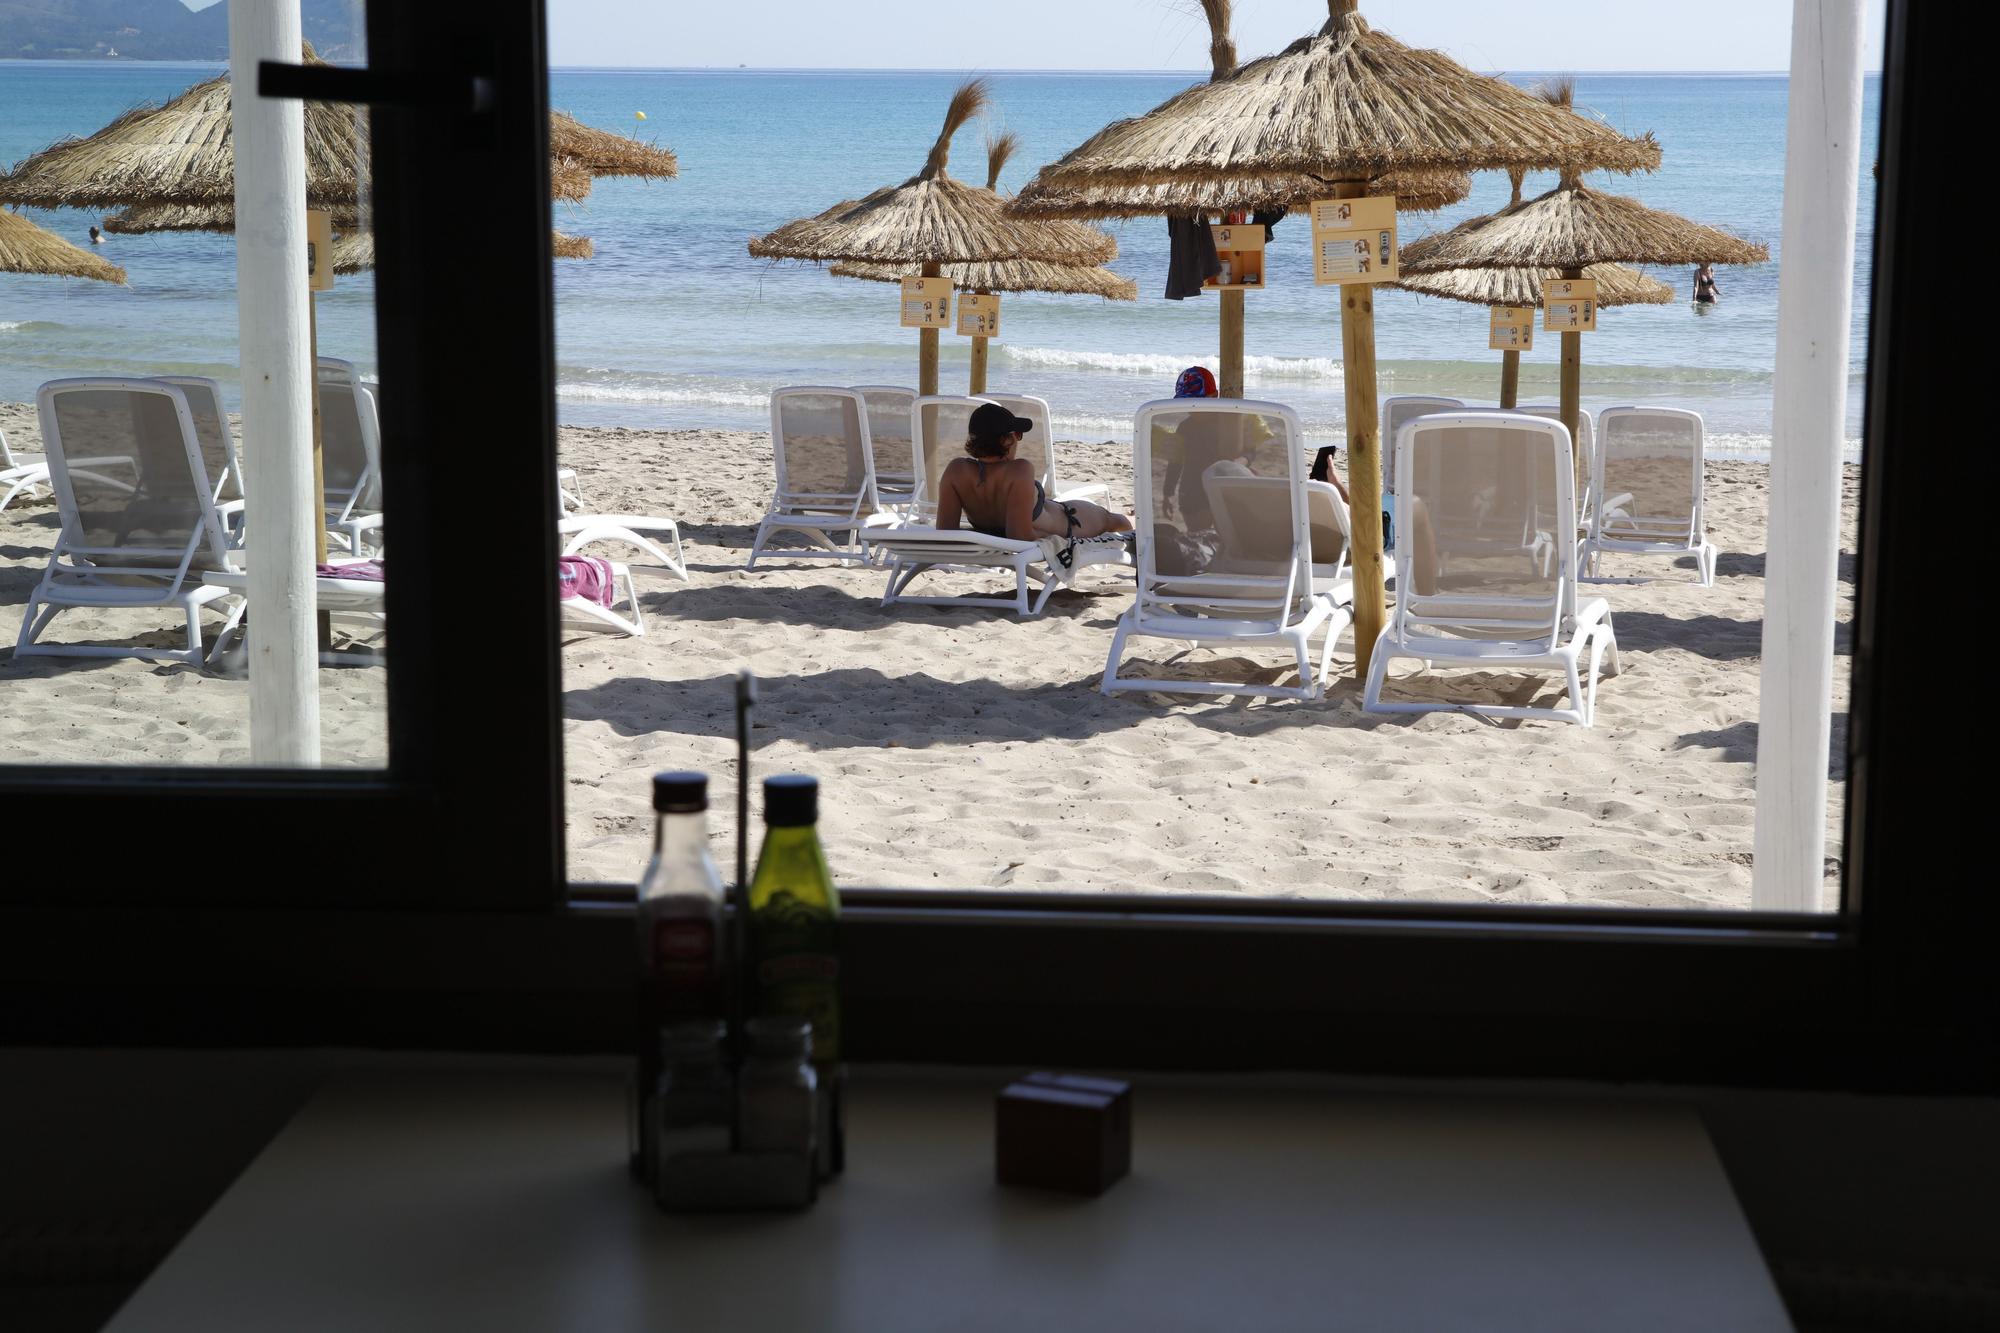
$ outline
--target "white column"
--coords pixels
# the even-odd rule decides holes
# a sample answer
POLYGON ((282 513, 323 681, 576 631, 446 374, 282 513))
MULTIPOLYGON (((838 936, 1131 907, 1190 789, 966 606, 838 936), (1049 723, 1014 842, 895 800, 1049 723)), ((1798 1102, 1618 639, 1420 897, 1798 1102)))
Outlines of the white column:
POLYGON ((316 495, 313 473, 306 239, 303 104, 296 100, 266 100, 255 93, 260 60, 299 61, 302 39, 299 0, 233 0, 229 7, 242 414, 250 610, 249 644, 252 762, 261 765, 316 766, 321 761, 314 576, 316 495))
POLYGON ((1826 840, 1826 807, 1843 437, 1845 425, 1862 94, 1863 0, 1794 0, 1781 249, 1759 731, 1753 905, 1757 910, 1808 911, 1819 909, 1826 840))

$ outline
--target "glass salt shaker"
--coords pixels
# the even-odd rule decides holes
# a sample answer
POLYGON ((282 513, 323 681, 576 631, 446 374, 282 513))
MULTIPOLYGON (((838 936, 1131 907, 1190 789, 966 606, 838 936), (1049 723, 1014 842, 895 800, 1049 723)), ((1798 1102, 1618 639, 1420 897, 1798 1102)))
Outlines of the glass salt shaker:
POLYGON ((684 1176, 699 1165, 684 1160, 691 1157, 725 1154, 732 1148, 733 1087, 722 1057, 726 1027, 718 1020, 676 1023, 661 1037, 662 1071, 652 1103, 656 1201, 671 1205, 684 1176))

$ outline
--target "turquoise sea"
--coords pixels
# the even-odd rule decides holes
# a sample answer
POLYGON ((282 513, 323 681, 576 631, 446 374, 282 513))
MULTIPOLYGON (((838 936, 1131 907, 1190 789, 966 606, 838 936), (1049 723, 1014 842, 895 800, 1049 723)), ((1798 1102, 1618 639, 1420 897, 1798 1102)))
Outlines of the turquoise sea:
MULTIPOLYGON (((933 140, 958 72, 557 70, 551 100, 591 124, 651 137, 678 152, 682 175, 671 182, 601 181, 583 206, 555 205, 556 227, 595 239, 594 260, 557 263, 562 420, 656 427, 763 425, 767 391, 784 383, 914 383, 917 334, 898 327, 895 289, 749 257, 744 241, 784 221, 914 174, 933 140)), ((1692 407, 1706 414, 1713 449, 1755 455, 1768 451, 1787 84, 1783 76, 1582 74, 1578 102, 1624 132, 1653 131, 1664 146, 1664 168, 1648 176, 1592 182, 1772 245, 1773 263, 1720 272, 1724 300, 1706 311, 1687 305, 1688 270, 1655 272, 1682 296, 1672 305, 1611 310, 1584 343, 1586 407, 1638 401, 1692 407)), ((0 399, 27 399, 42 380, 71 374, 183 371, 234 381, 236 317, 232 244, 226 236, 117 237, 100 251, 129 269, 130 286, 0 275, 0 399)), ((1215 353, 1215 300, 1164 301, 1165 223, 1151 218, 1113 227, 1122 251, 1112 267, 1139 282, 1139 301, 1007 295, 991 384, 1049 398, 1063 432, 1086 439, 1123 438, 1135 405, 1169 392, 1175 371, 1215 353)), ((1312 284, 1302 220, 1277 227, 1267 290, 1247 296, 1248 393, 1295 405, 1315 435, 1338 431, 1342 411, 1337 300, 1312 284)), ((101 62, 0 62, 0 162, 13 162, 63 136, 90 133, 133 105, 161 99, 217 71, 210 66, 101 62)), ((1108 121, 1144 111, 1200 77, 1196 74, 995 74, 991 127, 1015 130, 1024 146, 1001 183, 1011 190, 1108 121)), ((1498 353, 1487 353, 1485 309, 1390 292, 1378 304, 1378 351, 1384 393, 1442 393, 1490 402, 1497 391, 1498 353)), ((1870 78, 1863 141, 1849 437, 1858 441, 1870 267, 1878 80, 1870 78)), ((362 275, 319 299, 322 349, 373 366, 373 285, 362 275)), ((1505 204, 1505 177, 1483 173, 1468 202, 1435 216, 1404 219, 1405 239, 1505 204)), ((1523 361, 1523 395, 1554 397, 1556 339, 1548 336, 1523 361)), ((976 122, 958 136, 952 174, 984 181, 983 127, 976 122)), ((966 341, 946 333, 942 382, 947 393, 965 384, 966 341)), ((30 212, 30 217, 81 243, 96 214, 30 212)), ((478 226, 477 200, 436 226, 478 226)))

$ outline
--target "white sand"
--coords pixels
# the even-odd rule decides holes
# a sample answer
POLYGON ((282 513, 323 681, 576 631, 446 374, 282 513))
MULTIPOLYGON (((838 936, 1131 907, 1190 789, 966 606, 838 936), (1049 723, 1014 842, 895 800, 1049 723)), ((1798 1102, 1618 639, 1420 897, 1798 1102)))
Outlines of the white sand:
MULTIPOLYGON (((690 545, 691 583, 635 563, 649 631, 638 641, 578 630, 565 636, 570 863, 575 879, 631 879, 642 865, 650 835, 646 775, 663 767, 697 767, 733 783, 731 680, 744 667, 763 679, 754 769, 816 773, 826 785, 824 829, 837 876, 850 884, 1169 890, 1321 897, 1747 908, 1749 904, 1766 466, 1734 460, 1709 464, 1710 533, 1722 551, 1716 588, 1699 588, 1690 562, 1614 558, 1608 573, 1659 575, 1650 583, 1601 587, 1613 608, 1626 671, 1601 685, 1594 729, 1552 723, 1496 724, 1449 713, 1410 719, 1366 716, 1350 679, 1313 704, 1095 692, 1113 624, 1131 584, 1094 572, 1032 622, 995 612, 880 606, 881 572, 777 562, 750 574, 741 568, 773 471, 763 434, 564 427, 561 450, 597 510, 674 515, 690 545)), ((174 664, 14 660, 0 652, 0 761, 246 763, 247 685, 174 664)), ((328 760, 382 762, 382 672, 345 669, 322 673, 328 760)), ((56 527, 46 500, 0 513, 0 633, 11 639, 56 527)), ((1121 505, 1130 499, 1129 455, 1121 445, 1066 445, 1064 478, 1108 482, 1121 505)), ((0 424, 17 450, 40 448, 29 409, 0 403, 0 424)), ((1291 675, 1282 654, 1260 653, 1221 668, 1241 680, 1291 675)), ((72 612, 70 635, 136 633, 129 612, 108 625, 72 612)), ((1846 728, 1845 630, 1834 706, 1836 770, 1846 728)), ((1533 679, 1491 681, 1493 696, 1537 693, 1533 679)), ((724 798, 713 819, 720 854, 733 819, 724 798)), ((1852 557, 1843 560, 1843 624, 1851 617, 1852 557)), ((1139 643, 1130 656, 1163 662, 1171 645, 1139 643)), ((1828 802, 1837 845, 1841 783, 1828 802)), ((1848 469, 1849 532, 1859 473, 1848 469)))

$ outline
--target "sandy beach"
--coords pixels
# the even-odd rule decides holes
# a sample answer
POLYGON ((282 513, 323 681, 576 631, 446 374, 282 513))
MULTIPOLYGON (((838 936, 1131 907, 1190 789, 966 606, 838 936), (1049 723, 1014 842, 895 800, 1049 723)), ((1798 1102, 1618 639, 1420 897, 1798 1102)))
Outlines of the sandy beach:
MULTIPOLYGON (((825 783, 824 831, 836 874, 845 884, 1235 893, 1293 897, 1727 908, 1749 907, 1767 466, 1728 459, 1708 464, 1709 533, 1722 549, 1715 588, 1698 587, 1689 561, 1611 557, 1609 575, 1654 575, 1652 582, 1601 586, 1612 607, 1626 670, 1600 687, 1596 727, 1491 722, 1449 713, 1399 719, 1364 715, 1351 677, 1312 703, 1096 693, 1113 622, 1131 595, 1129 579, 1093 572, 1034 621, 987 611, 880 606, 880 571, 776 561, 751 573, 741 567, 773 478, 769 439, 758 433, 563 427, 560 447, 595 510, 673 515, 687 540, 691 582, 634 561, 648 632, 636 641, 580 629, 565 634, 568 832, 573 879, 632 879, 649 847, 648 773, 687 766, 733 781, 731 677, 745 667, 764 681, 753 760, 756 772, 808 771, 825 783)), ((15 660, 0 656, 6 707, 0 754, 7 761, 246 763, 247 683, 183 666, 135 661, 15 660)), ((323 671, 322 708, 328 762, 373 765, 385 758, 382 671, 323 671)), ((53 502, 40 499, 0 512, 0 632, 9 646, 58 526, 53 502)), ((1130 503, 1129 450, 1113 442, 1063 445, 1064 479, 1107 483, 1117 504, 1130 503)), ((1846 710, 1846 632, 1836 682, 1831 818, 1837 829, 1846 710)), ((31 408, 0 403, 0 426, 17 452, 40 450, 31 408)), ((1851 617, 1853 525, 1859 469, 1848 468, 1841 621, 1851 617)), ((1278 654, 1223 665, 1230 678, 1269 680, 1292 674, 1278 654)), ((1490 697, 1553 697, 1547 681, 1501 677, 1484 683, 1490 697)), ((1168 644, 1138 645, 1133 656, 1165 674, 1168 644)), ((65 634, 88 638, 103 622, 71 612, 65 634)), ((137 638, 149 622, 124 612, 110 633, 137 638)), ((716 811, 718 851, 732 835, 729 810, 716 811)), ((171 640, 164 615, 151 642, 171 640)))

